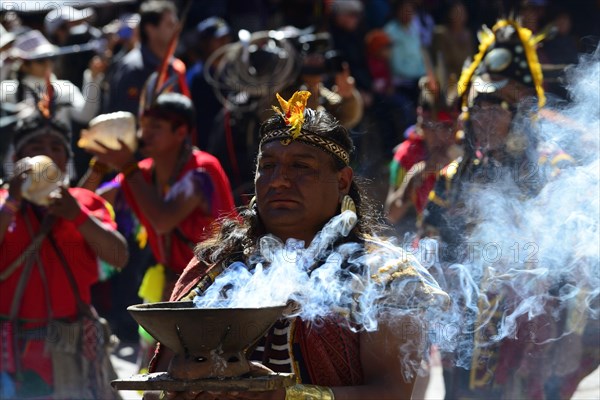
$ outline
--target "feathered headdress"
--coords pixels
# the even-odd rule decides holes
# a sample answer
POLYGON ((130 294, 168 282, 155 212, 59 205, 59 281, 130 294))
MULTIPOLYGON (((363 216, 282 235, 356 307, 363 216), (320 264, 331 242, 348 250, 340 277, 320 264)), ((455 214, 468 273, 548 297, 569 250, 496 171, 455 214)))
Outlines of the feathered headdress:
POLYGON ((275 106, 272 107, 274 111, 281 115, 287 125, 290 126, 290 131, 292 136, 292 140, 297 138, 300 134, 301 129, 304 122, 304 111, 306 107, 307 101, 311 94, 309 91, 296 91, 288 101, 284 100, 277 92, 276 97, 281 107, 281 109, 275 106))
POLYGON ((55 114, 56 110, 56 95, 50 79, 52 73, 48 71, 45 78, 45 87, 46 85, 45 93, 38 99, 37 104, 38 109, 43 117, 48 120, 52 119, 55 114))
POLYGON ((543 107, 546 99, 544 94, 542 69, 537 56, 536 47, 539 42, 544 39, 545 34, 535 35, 528 29, 523 27, 514 19, 499 20, 490 30, 486 25, 478 34, 479 42, 479 52, 474 56, 473 60, 463 71, 458 82, 458 93, 463 99, 463 107, 468 105, 468 95, 471 90, 494 90, 504 84, 509 79, 520 82, 524 85, 535 89, 538 100, 538 108, 543 107), (483 81, 478 85, 474 85, 475 80, 487 74, 498 77, 506 81, 505 82, 483 81))
POLYGON ((286 124, 286 128, 280 128, 268 131, 263 134, 260 145, 276 140, 279 140, 281 144, 288 145, 293 141, 297 141, 317 147, 333 156, 339 160, 345 165, 349 165, 350 161, 350 155, 347 150, 334 140, 311 131, 303 127, 304 121, 304 115, 308 98, 310 97, 311 93, 307 91, 296 91, 289 100, 285 100, 278 94, 275 95, 282 109, 273 105, 273 110, 280 115, 286 124))

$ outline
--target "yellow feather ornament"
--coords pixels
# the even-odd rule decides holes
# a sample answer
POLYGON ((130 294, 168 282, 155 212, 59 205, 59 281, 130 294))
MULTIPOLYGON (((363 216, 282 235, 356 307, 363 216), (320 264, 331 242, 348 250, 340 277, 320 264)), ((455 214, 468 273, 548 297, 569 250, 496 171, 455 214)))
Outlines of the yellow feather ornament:
POLYGON ((273 105, 273 109, 284 118, 286 125, 290 126, 290 131, 292 134, 292 140, 297 138, 300 134, 301 129, 304 122, 304 111, 306 107, 307 101, 311 94, 309 91, 296 91, 288 101, 284 100, 277 92, 276 97, 281 107, 281 109, 273 105))

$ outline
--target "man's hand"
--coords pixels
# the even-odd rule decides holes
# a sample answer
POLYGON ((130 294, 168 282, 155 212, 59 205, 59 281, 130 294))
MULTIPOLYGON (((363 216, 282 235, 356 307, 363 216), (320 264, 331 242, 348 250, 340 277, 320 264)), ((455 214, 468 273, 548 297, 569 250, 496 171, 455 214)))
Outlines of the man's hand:
POLYGON ((432 73, 428 73, 427 75, 428 79, 426 84, 427 88, 432 94, 437 96, 440 89, 436 78, 434 74, 432 73))
POLYGON ((19 162, 15 165, 15 169, 13 177, 9 181, 9 196, 13 199, 19 204, 22 200, 22 186, 24 182, 27 178, 27 173, 32 169, 32 165, 27 162, 19 162))
POLYGON ((80 212, 80 208, 79 204, 75 198, 73 197, 65 186, 61 186, 58 192, 52 194, 52 199, 50 204, 48 208, 49 213, 68 220, 73 220, 78 216, 80 212))
MULTIPOLYGON (((256 400, 285 400, 286 392, 284 388, 267 391, 246 391, 224 392, 197 391, 181 392, 166 392, 166 399, 173 400, 197 400, 212 399, 226 400, 233 399, 256 400)), ((255 361, 250 361, 250 370, 249 374, 252 376, 262 376, 275 373, 274 372, 260 363, 255 361)))
POLYGON ((121 146, 120 148, 116 150, 106 146, 98 140, 94 140, 96 144, 104 150, 102 151, 89 150, 96 158, 98 162, 105 164, 119 171, 129 164, 136 161, 133 153, 122 139, 118 139, 121 146))
POLYGON ((343 64, 343 70, 340 72, 335 74, 335 78, 336 92, 343 98, 347 98, 352 96, 353 91, 355 87, 355 80, 350 74, 350 69, 348 64, 345 61, 343 64))

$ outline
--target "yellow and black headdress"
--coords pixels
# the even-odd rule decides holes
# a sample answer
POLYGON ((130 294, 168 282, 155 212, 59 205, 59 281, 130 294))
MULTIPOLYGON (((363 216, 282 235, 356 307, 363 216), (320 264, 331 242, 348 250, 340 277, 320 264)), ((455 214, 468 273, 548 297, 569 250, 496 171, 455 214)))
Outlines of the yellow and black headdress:
POLYGON ((501 89, 511 80, 518 82, 527 87, 535 89, 539 108, 543 107, 546 99, 544 94, 542 69, 536 53, 536 45, 543 39, 545 35, 533 35, 529 29, 523 27, 516 21, 512 19, 499 20, 490 30, 486 25, 478 34, 479 42, 479 52, 475 55, 471 64, 464 68, 458 83, 458 93, 462 98, 463 107, 468 105, 469 97, 481 93, 492 93, 501 89))

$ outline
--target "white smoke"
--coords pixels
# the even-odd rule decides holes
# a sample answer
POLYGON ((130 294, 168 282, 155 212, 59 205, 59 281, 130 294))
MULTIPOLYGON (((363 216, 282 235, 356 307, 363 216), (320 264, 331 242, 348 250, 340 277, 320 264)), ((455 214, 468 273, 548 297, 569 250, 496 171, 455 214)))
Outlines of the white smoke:
MULTIPOLYGON (((377 330, 381 320, 398 321, 407 315, 416 316, 427 325, 428 337, 444 352, 453 352, 457 366, 470 368, 475 336, 484 341, 481 346, 492 345, 506 338, 524 339, 542 345, 574 332, 582 333, 585 322, 599 318, 600 278, 599 206, 600 202, 599 151, 600 127, 600 52, 585 60, 570 73, 572 99, 567 105, 547 106, 545 114, 534 121, 524 121, 524 128, 540 141, 539 151, 565 149, 575 162, 559 171, 550 164, 542 166, 534 164, 524 171, 500 168, 492 181, 482 185, 473 184, 465 205, 471 215, 477 216, 466 240, 465 258, 449 266, 439 262, 439 243, 432 239, 421 239, 417 250, 403 249, 382 240, 367 241, 368 253, 362 244, 348 242, 333 249, 333 244, 347 232, 349 214, 344 213, 332 219, 306 249, 303 242, 291 239, 284 243, 272 235, 261 238, 258 252, 246 264, 236 263, 229 266, 206 292, 195 299, 196 307, 264 307, 294 302, 299 305, 291 315, 315 322, 333 314, 345 316, 351 329, 377 330), (541 324, 540 317, 549 317, 557 323, 550 335, 541 324), (527 184, 536 187, 535 194, 522 192, 527 184), (451 296, 449 307, 439 286, 451 296)), ((408 378, 418 369, 407 357, 402 360, 408 378)), ((403 352, 406 356, 415 349, 413 344, 403 352)))
MULTIPOLYGON (((418 322, 424 324, 429 316, 437 315, 447 302, 447 297, 439 288, 437 283, 412 255, 407 253, 401 248, 379 240, 375 240, 362 244, 351 242, 334 247, 334 243, 347 233, 349 221, 357 216, 353 212, 347 211, 331 219, 306 248, 304 242, 290 238, 285 244, 275 236, 267 235, 260 239, 258 252, 250 258, 248 265, 238 262, 231 264, 202 295, 193 299, 198 308, 220 307, 235 308, 267 307, 285 304, 291 301, 296 306, 287 317, 300 317, 305 321, 318 324, 323 318, 330 317, 347 321, 348 329, 376 331, 382 319, 393 324, 408 316, 418 317, 418 322)), ((423 342, 415 343, 404 340, 403 346, 412 348, 404 351, 403 370, 407 378, 416 373, 419 365, 410 356, 423 349, 423 342)), ((397 332, 400 346, 410 329, 417 332, 422 326, 404 326, 397 332)))
POLYGON ((202 295, 195 298, 196 306, 202 308, 219 307, 223 308, 254 307, 265 307, 285 304, 291 300, 298 304, 297 312, 291 316, 299 316, 308 321, 313 321, 337 313, 343 314, 369 331, 377 329, 377 316, 383 307, 393 306, 405 311, 428 307, 425 302, 438 302, 437 295, 444 296, 436 282, 414 257, 399 247, 380 241, 366 244, 372 249, 365 253, 363 244, 351 242, 339 245, 334 249, 333 244, 342 237, 348 218, 353 218, 352 213, 347 211, 333 218, 317 235, 306 249, 303 241, 290 239, 285 243, 270 234, 260 239, 257 253, 250 258, 249 265, 238 262, 231 264, 202 295), (393 274, 405 270, 415 271, 395 280, 393 274))
POLYGON ((534 163, 521 170, 509 167, 497 169, 492 178, 481 184, 475 179, 464 186, 466 212, 471 226, 462 249, 465 255, 458 264, 445 265, 429 254, 438 245, 429 239, 421 241, 417 258, 432 261, 423 263, 429 268, 453 301, 450 312, 441 314, 440 325, 456 327, 450 334, 440 335, 438 343, 443 350, 453 352, 456 365, 469 368, 474 345, 473 336, 478 336, 479 346, 488 346, 506 338, 523 340, 542 345, 575 333, 581 335, 587 323, 598 319, 600 310, 600 211, 600 164, 599 160, 600 120, 600 50, 569 72, 571 100, 568 104, 549 104, 539 117, 523 121, 523 125, 512 129, 530 132, 539 142, 538 151, 552 153, 545 164, 534 163), (549 163, 561 148, 574 159, 556 166, 549 163), (523 187, 536 187, 534 194, 524 191, 523 187), (552 320, 552 333, 547 325, 548 317, 552 320))

